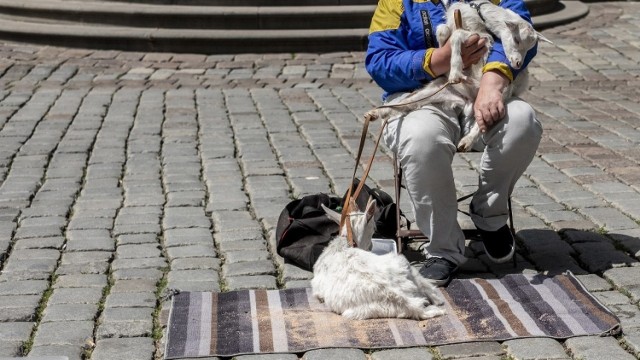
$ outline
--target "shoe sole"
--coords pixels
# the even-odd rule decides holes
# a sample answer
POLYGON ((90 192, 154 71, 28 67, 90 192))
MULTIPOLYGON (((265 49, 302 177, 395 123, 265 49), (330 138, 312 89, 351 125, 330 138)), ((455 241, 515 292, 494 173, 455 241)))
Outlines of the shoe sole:
POLYGON ((459 267, 457 267, 451 271, 450 276, 444 279, 433 279, 426 277, 421 274, 418 274, 422 277, 428 281, 431 282, 432 285, 436 287, 441 287, 446 285, 453 279, 453 275, 459 270, 459 267))
POLYGON ((437 280, 424 277, 426 279, 431 282, 434 286, 438 287, 442 287, 448 285, 449 281, 450 283, 453 278, 453 276, 459 269, 459 267, 457 267, 452 271, 450 276, 444 279, 441 279, 437 280))
POLYGON ((438 287, 442 287, 447 285, 452 279, 452 277, 449 277, 449 278, 438 280, 429 279, 433 284, 434 286, 438 287))
MULTIPOLYGON (((511 248, 511 249, 510 253, 505 256, 501 258, 495 258, 491 256, 485 246, 485 253, 490 260, 495 263, 499 264, 504 263, 510 261, 513 257, 515 253, 515 243, 514 243, 511 248)), ((483 245, 484 247, 484 242, 483 245)))

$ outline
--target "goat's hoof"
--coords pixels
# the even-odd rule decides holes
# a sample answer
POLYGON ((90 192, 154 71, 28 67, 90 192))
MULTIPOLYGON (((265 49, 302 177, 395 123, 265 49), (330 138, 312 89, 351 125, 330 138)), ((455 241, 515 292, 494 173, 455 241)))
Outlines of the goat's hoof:
POLYGON ((464 76, 461 77, 458 77, 452 78, 448 81, 453 84, 458 84, 462 83, 468 79, 464 76))
POLYGON ((444 309, 431 305, 426 308, 422 315, 422 319, 427 319, 444 315, 446 313, 444 309))
POLYGON ((457 150, 460 152, 467 152, 471 150, 471 143, 467 141, 464 141, 464 138, 458 145, 457 150))
POLYGON ((430 298, 431 304, 432 305, 439 306, 437 307, 444 305, 444 300, 439 296, 435 295, 430 298))
POLYGON ((374 121, 379 118, 378 113, 376 110, 372 110, 365 113, 364 117, 366 121, 374 121))
POLYGON ((450 74, 448 81, 453 84, 458 84, 467 80, 467 78, 465 75, 461 74, 452 74, 451 76, 450 74))

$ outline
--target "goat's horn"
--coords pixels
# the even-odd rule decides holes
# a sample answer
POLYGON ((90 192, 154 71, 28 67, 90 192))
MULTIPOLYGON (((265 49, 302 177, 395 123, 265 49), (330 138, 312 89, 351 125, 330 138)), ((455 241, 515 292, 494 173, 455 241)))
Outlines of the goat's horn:
POLYGON ((367 206, 365 211, 367 216, 367 221, 371 219, 373 217, 376 210, 376 202, 372 195, 370 196, 368 200, 367 206))
POLYGON ((543 35, 540 33, 536 31, 536 35, 538 39, 551 44, 555 44, 543 35))
POLYGON ((349 209, 350 211, 354 211, 358 212, 361 210, 358 207, 356 202, 354 198, 350 198, 349 205, 349 209))

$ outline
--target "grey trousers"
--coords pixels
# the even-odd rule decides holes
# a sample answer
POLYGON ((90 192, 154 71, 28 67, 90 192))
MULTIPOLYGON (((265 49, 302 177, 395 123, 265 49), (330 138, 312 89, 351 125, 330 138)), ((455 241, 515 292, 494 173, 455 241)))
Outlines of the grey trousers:
MULTIPOLYGON (((460 265, 467 260, 464 256, 465 239, 457 220, 457 200, 453 174, 451 166, 458 142, 461 137, 460 113, 433 106, 425 106, 406 115, 390 120, 383 136, 386 144, 398 157, 409 196, 412 203, 417 226, 430 240, 425 251, 426 255, 441 257, 460 265)), ((505 225, 508 217, 508 200, 518 179, 533 159, 542 135, 542 128, 531 106, 523 100, 515 98, 506 103, 507 115, 484 134, 474 147, 475 151, 483 151, 480 166, 479 187, 471 202, 470 210, 474 224, 480 229, 494 231, 505 225)))

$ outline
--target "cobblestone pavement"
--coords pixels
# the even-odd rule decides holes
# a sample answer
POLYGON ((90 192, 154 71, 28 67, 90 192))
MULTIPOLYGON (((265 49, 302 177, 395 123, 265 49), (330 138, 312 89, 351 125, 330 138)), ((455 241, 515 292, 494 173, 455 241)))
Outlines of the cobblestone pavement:
MULTIPOLYGON (((72 359, 149 359, 162 357, 163 329, 167 316, 166 289, 225 291, 250 288, 283 288, 307 286, 311 274, 283 264, 273 251, 273 231, 279 211, 294 197, 317 192, 344 192, 351 174, 363 113, 379 102, 380 91, 363 69, 363 53, 210 56, 78 50, 2 43, 0 69, 0 357, 62 355, 72 359)), ((532 90, 524 97, 534 105, 546 131, 537 156, 518 185, 513 197, 519 241, 517 269, 490 264, 475 243, 468 244, 469 262, 460 276, 498 275, 514 271, 560 273, 570 269, 621 318, 625 333, 617 338, 582 337, 560 342, 546 338, 366 352, 355 349, 309 351, 301 356, 307 359, 441 359, 456 358, 495 359, 636 359, 640 350, 640 167, 640 19, 640 3, 593 3, 588 18, 544 32, 556 45, 543 44, 532 67, 532 90)), ((462 154, 454 159, 456 183, 462 194, 475 186, 478 154, 462 154)), ((389 156, 380 152, 369 182, 392 192, 392 172, 389 156)), ((242 359, 297 359, 297 354, 237 358, 242 359)), ((364 154, 371 154, 371 140, 364 154)))

